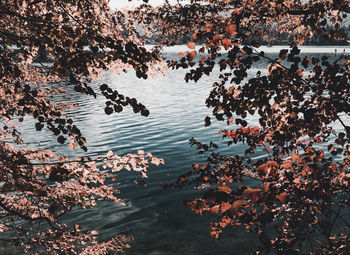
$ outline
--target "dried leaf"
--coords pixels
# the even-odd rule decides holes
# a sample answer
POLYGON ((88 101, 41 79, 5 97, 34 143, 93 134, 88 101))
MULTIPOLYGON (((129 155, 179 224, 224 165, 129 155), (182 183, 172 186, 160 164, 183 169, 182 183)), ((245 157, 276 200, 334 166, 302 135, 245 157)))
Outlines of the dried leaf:
POLYGON ((230 187, 226 185, 221 185, 223 186, 219 186, 217 189, 218 192, 225 192, 227 194, 231 194, 232 191, 230 187))
POLYGON ((216 205, 210 208, 210 212, 213 214, 218 214, 220 206, 218 205, 216 205))
POLYGON ((283 203, 285 203, 288 197, 288 194, 285 192, 281 193, 275 197, 283 203))
POLYGON ((231 45, 231 40, 230 39, 226 39, 226 38, 222 40, 222 44, 227 51, 230 47, 231 45))
POLYGON ((249 196, 250 200, 253 202, 254 202, 258 201, 260 193, 261 193, 261 189, 253 189, 248 187, 248 188, 243 191, 243 195, 248 196, 249 196))
POLYGON ((221 212, 224 213, 225 212, 231 208, 231 204, 230 203, 222 202, 221 205, 221 212))
POLYGON ((229 36, 233 36, 237 34, 236 29, 237 29, 235 24, 231 24, 227 26, 225 32, 226 30, 226 32, 229 36))
POLYGON ((295 153, 291 154, 290 153, 290 158, 292 162, 298 161, 297 160, 301 157, 297 154, 293 154, 295 153))
POLYGON ((237 201, 233 202, 229 210, 230 214, 232 215, 237 214, 241 206, 242 206, 248 202, 245 200, 235 200, 237 201))

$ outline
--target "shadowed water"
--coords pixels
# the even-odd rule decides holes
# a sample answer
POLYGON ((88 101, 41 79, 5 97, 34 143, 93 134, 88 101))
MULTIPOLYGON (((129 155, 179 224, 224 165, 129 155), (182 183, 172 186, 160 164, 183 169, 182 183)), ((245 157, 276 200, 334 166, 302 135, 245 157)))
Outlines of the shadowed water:
MULTIPOLYGON (((121 232, 127 232, 136 238, 125 254, 247 254, 253 251, 257 244, 256 236, 239 229, 229 229, 224 232, 220 241, 209 237, 209 224, 210 216, 199 217, 182 205, 182 201, 197 196, 202 192, 189 187, 175 191, 162 188, 158 183, 175 181, 178 176, 190 170, 193 163, 203 162, 207 156, 198 154, 188 143, 189 138, 194 137, 201 142, 208 142, 212 140, 218 144, 222 153, 242 154, 247 147, 243 145, 235 145, 228 147, 222 142, 218 131, 227 127, 225 122, 212 121, 211 127, 204 128, 204 119, 212 111, 204 106, 213 82, 217 80, 218 69, 210 77, 205 76, 197 83, 184 83, 185 70, 175 70, 167 77, 144 80, 137 79, 132 72, 116 76, 110 73, 104 74, 104 81, 96 81, 91 85, 97 87, 105 82, 125 96, 134 97, 148 108, 151 114, 147 118, 134 113, 128 107, 123 113, 108 116, 104 113, 105 101, 101 96, 96 99, 92 97, 70 93, 56 100, 78 102, 80 106, 69 113, 87 139, 88 156, 96 156, 105 155, 109 149, 119 154, 134 153, 141 149, 165 160, 165 165, 151 167, 146 187, 134 185, 135 173, 122 172, 114 185, 121 190, 120 196, 129 204, 126 208, 108 201, 101 202, 94 208, 85 210, 77 209, 66 216, 66 221, 80 224, 85 228, 98 230, 103 241, 121 232)), ((23 134, 26 140, 35 141, 39 138, 42 146, 50 148, 56 152, 68 155, 78 155, 81 151, 72 152, 65 146, 57 145, 54 137, 47 132, 36 133, 32 119, 26 119, 23 134)), ((334 47, 303 47, 304 52, 324 52, 333 57, 334 47)), ((175 58, 177 52, 186 50, 182 45, 168 50, 168 54, 175 58)), ((266 62, 251 69, 251 76, 258 71, 266 72, 266 62)), ((276 56, 281 48, 276 47, 268 48, 264 49, 272 57, 276 56)), ((254 118, 250 116, 247 121, 255 122, 254 118)), ((344 52, 342 48, 337 50, 338 54, 344 52)), ((68 91, 72 88, 67 86, 68 91)))

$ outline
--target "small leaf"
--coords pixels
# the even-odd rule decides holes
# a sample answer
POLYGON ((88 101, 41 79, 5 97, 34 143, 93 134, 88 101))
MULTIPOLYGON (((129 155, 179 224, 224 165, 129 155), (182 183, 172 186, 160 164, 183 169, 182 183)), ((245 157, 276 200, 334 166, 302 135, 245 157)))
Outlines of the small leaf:
POLYGON ((241 206, 242 206, 248 202, 245 200, 237 200, 231 205, 231 209, 230 207, 229 211, 232 215, 237 214, 241 206))
POLYGON ((223 213, 230 209, 231 208, 231 204, 224 202, 222 202, 221 205, 221 212, 223 213))
POLYGON ((270 182, 266 182, 264 185, 264 191, 267 192, 269 191, 270 186, 270 182))
POLYGON ((284 169, 290 169, 292 166, 290 162, 286 162, 282 164, 281 163, 281 168, 284 169))
POLYGON ((190 49, 195 49, 195 43, 191 41, 188 41, 187 43, 187 47, 190 49))
POLYGON ((233 36, 237 34, 236 30, 236 26, 235 24, 231 24, 227 26, 225 32, 226 30, 226 32, 229 36, 233 36))
POLYGON ((222 40, 222 44, 227 51, 230 47, 231 45, 231 40, 230 39, 226 39, 226 38, 222 40))
POLYGON ((66 140, 63 136, 59 136, 57 139, 57 140, 60 144, 64 144, 65 140, 66 140))
POLYGON ((105 109, 105 113, 108 115, 112 114, 113 112, 113 108, 109 107, 106 107, 105 109))
POLYGON ((288 195, 286 192, 282 192, 284 193, 281 193, 275 197, 283 203, 285 203, 287 199, 288 195))
POLYGON ((298 161, 297 160, 301 157, 297 154, 293 154, 295 153, 291 154, 290 153, 290 158, 292 162, 298 161))
POLYGON ((212 125, 211 124, 210 118, 208 115, 205 119, 205 127, 212 125))
POLYGON ((260 193, 261 193, 261 189, 253 189, 248 187, 248 188, 243 191, 243 195, 248 196, 249 196, 250 200, 253 202, 254 202, 258 201, 260 193))
POLYGON ((189 51, 188 58, 191 62, 197 55, 197 52, 195 50, 190 52, 189 51))
POLYGON ((303 73, 301 69, 297 69, 296 74, 300 77, 304 76, 303 75, 303 73))
POLYGON ((226 185, 221 185, 223 186, 219 186, 217 189, 218 192, 225 192, 227 194, 231 194, 232 191, 230 187, 226 185))
POLYGON ((217 214, 219 211, 219 205, 216 205, 210 208, 210 212, 213 214, 217 214))

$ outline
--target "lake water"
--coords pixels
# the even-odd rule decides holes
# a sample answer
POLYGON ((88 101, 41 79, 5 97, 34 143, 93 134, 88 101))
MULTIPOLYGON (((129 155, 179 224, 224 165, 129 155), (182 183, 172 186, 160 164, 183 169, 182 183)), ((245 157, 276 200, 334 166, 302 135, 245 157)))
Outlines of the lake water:
MULTIPOLYGON (((133 72, 116 76, 110 73, 105 74, 105 81, 95 81, 93 87, 106 83, 126 96, 134 97, 148 108, 151 114, 147 118, 133 113, 130 108, 119 114, 105 115, 104 111, 105 101, 102 97, 95 98, 74 93, 69 94, 58 100, 79 102, 80 106, 70 113, 77 122, 83 134, 87 138, 88 156, 105 155, 109 149, 119 154, 134 153, 141 149, 165 160, 165 165, 151 167, 146 187, 136 185, 133 181, 135 174, 126 171, 121 173, 115 184, 121 191, 120 197, 128 204, 126 208, 108 201, 101 202, 94 208, 85 210, 77 209, 67 215, 66 222, 80 223, 84 228, 99 230, 102 239, 108 239, 121 232, 127 232, 135 237, 135 241, 131 243, 132 247, 125 254, 250 254, 257 245, 256 235, 237 229, 226 229, 219 241, 209 237, 209 226, 210 216, 197 216, 181 204, 183 200, 199 196, 201 192, 189 186, 181 190, 164 190, 158 183, 175 181, 178 176, 191 169, 192 164, 205 161, 206 156, 198 154, 196 150, 190 147, 188 140, 193 136, 202 142, 215 141, 220 147, 222 153, 240 154, 247 148, 243 145, 236 145, 228 147, 221 141, 219 130, 227 127, 225 123, 212 120, 212 126, 204 128, 204 119, 212 111, 204 106, 213 82, 217 79, 217 69, 211 77, 205 76, 197 83, 184 83, 185 70, 171 71, 168 77, 144 80, 137 79, 133 72)), ((39 138, 42 145, 60 153, 72 155, 81 153, 68 151, 67 147, 56 144, 54 137, 47 132, 36 133, 32 120, 26 119, 23 135, 26 139, 34 142, 39 138)), ((334 47, 302 47, 302 53, 310 53, 317 54, 324 53, 334 56, 334 47)), ((188 50, 183 46, 176 46, 166 50, 170 57, 176 57, 178 52, 188 50)), ((274 57, 282 47, 275 46, 261 49, 274 57)), ((266 72, 266 63, 256 66, 251 70, 252 74, 259 70, 266 72)), ((349 53, 350 48, 338 48, 337 53, 342 53, 344 49, 349 53)))

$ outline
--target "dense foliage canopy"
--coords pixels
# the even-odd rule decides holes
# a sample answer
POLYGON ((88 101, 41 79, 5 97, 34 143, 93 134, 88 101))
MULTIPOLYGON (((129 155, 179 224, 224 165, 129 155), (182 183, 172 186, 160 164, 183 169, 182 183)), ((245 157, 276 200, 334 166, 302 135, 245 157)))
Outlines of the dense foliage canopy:
MULTIPOLYGON (((59 83, 74 87, 75 92, 106 97, 106 115, 122 111, 124 106, 131 106, 135 112, 147 117, 149 113, 144 105, 111 89, 106 83, 96 89, 88 84, 107 69, 117 73, 133 68, 138 78, 147 78, 157 72, 164 71, 164 62, 171 69, 188 69, 185 81, 197 81, 205 75, 212 75, 213 68, 220 68, 220 73, 206 101, 216 120, 226 121, 230 128, 220 132, 229 145, 243 143, 247 145, 245 153, 238 155, 221 155, 214 150, 217 146, 213 143, 206 145, 192 139, 190 144, 210 153, 205 165, 193 164, 192 169, 173 183, 163 185, 172 188, 194 185, 204 190, 203 197, 185 203, 198 214, 211 213, 217 215, 211 224, 211 236, 217 238, 226 226, 244 226, 249 231, 256 231, 262 244, 256 254, 271 251, 282 254, 350 254, 348 230, 349 197, 350 127, 347 123, 350 110, 349 94, 350 66, 349 55, 338 53, 335 58, 301 55, 298 46, 315 34, 323 34, 329 41, 347 38, 342 27, 348 20, 350 2, 331 0, 289 1, 225 0, 191 0, 171 6, 167 1, 160 7, 145 5, 128 12, 110 11, 107 1, 53 1, 47 0, 17 1, 0 1, 0 91, 1 97, 0 119, 3 124, 0 128, 0 214, 0 230, 17 234, 19 242, 27 252, 105 254, 110 250, 121 251, 125 245, 123 235, 104 243, 97 243, 96 231, 85 231, 78 225, 70 227, 61 222, 59 217, 75 207, 93 207, 99 198, 123 202, 115 195, 118 191, 104 183, 122 168, 133 169, 146 177, 149 162, 159 164, 162 160, 141 151, 135 155, 119 156, 110 151, 105 158, 87 158, 70 159, 46 149, 29 149, 17 129, 25 116, 31 116, 37 120, 35 127, 38 131, 46 127, 56 136, 59 143, 68 143, 71 150, 78 146, 86 152, 85 138, 65 112, 72 104, 57 104, 50 97, 57 93, 66 93, 63 86, 53 90, 51 85, 59 83), (158 47, 148 52, 142 45, 144 38, 153 34, 160 46, 171 45, 179 38, 191 34, 193 39, 187 42, 188 52, 180 52, 178 60, 163 60, 158 47), (294 43, 272 58, 259 49, 259 43, 255 38, 261 36, 270 43, 275 39, 268 33, 277 30, 294 35, 294 43), (251 76, 253 64, 266 63, 266 73, 258 72, 251 76), (251 155, 258 151, 266 151, 266 158, 254 159, 251 155), (247 121, 248 114, 256 116, 257 122, 247 121), (254 187, 246 185, 248 179, 256 179, 254 187), (102 164, 111 171, 99 171, 102 164), (36 227, 44 221, 45 227, 36 227)), ((211 125, 212 117, 205 117, 205 126, 211 125)))

